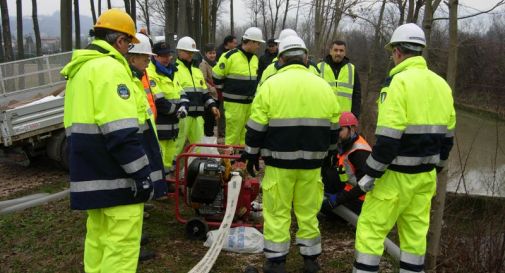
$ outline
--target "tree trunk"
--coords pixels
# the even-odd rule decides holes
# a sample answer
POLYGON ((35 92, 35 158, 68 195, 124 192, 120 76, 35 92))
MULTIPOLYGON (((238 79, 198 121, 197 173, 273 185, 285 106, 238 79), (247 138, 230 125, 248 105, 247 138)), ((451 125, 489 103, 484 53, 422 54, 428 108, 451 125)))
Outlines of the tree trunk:
POLYGON ((202 0, 202 17, 201 15, 202 21, 202 39, 200 47, 201 46, 202 47, 209 43, 209 4, 208 0, 202 0))
POLYGON ((131 17, 131 11, 130 0, 124 0, 125 10, 128 14, 130 14, 131 17))
POLYGON ((194 4, 193 2, 194 8, 194 35, 196 43, 200 48, 203 48, 202 39, 202 14, 201 1, 199 0, 194 0, 194 4))
POLYGON ((295 29, 293 30, 297 31, 298 22, 299 16, 300 4, 301 0, 298 0, 297 8, 296 12, 295 23, 295 29))
POLYGON ((98 0, 98 16, 102 15, 101 14, 101 4, 102 0, 98 0))
POLYGON ((74 14, 75 20, 74 18, 75 26, 75 48, 77 48, 77 49, 81 48, 81 42, 80 23, 79 4, 79 0, 74 0, 74 14))
POLYGON ((112 8, 111 1, 112 0, 107 0, 107 4, 109 10, 110 9, 112 8))
POLYGON ((60 29, 61 45, 61 49, 63 52, 72 50, 72 5, 71 1, 64 0, 60 0, 60 20, 61 24, 60 29))
POLYGON ((217 28, 217 20, 218 2, 220 0, 211 0, 211 12, 210 10, 212 20, 211 25, 210 37, 210 41, 216 42, 216 38, 215 35, 217 28))
POLYGON ((288 12, 289 4, 289 0, 286 0, 286 2, 284 14, 282 25, 282 26, 281 30, 285 28, 286 21, 288 12))
MULTIPOLYGON (((375 29, 374 40, 371 47, 370 52, 370 57, 368 70, 366 82, 366 86, 369 87, 370 85, 370 79, 374 78, 376 61, 378 60, 378 51, 383 50, 380 46, 381 33, 382 23, 383 18, 386 4, 387 0, 383 0, 382 3, 377 24, 375 25, 375 29)), ((365 105, 368 103, 369 91, 370 89, 368 88, 363 97, 362 101, 365 105)))
POLYGON ((187 23, 186 21, 187 29, 187 36, 194 37, 194 34, 195 24, 193 20, 194 16, 193 18, 192 0, 186 0, 186 7, 185 5, 186 13, 186 18, 185 16, 187 23))
POLYGON ((16 6, 17 34, 17 59, 19 60, 24 58, 24 45, 23 28, 22 7, 22 1, 20 0, 16 0, 16 6))
POLYGON ((3 44, 3 39, 2 34, 3 32, 1 26, 0 27, 0 63, 5 61, 4 49, 1 45, 3 44))
POLYGON ((234 35, 234 15, 233 0, 230 0, 230 31, 231 35, 234 35))
POLYGON ((136 26, 136 19, 137 15, 136 2, 135 0, 131 0, 130 4, 130 8, 131 16, 136 26))
POLYGON ((433 17, 432 1, 430 0, 426 0, 425 5, 424 15, 423 22, 422 26, 425 33, 426 43, 426 47, 423 53, 423 55, 427 61, 429 60, 430 42, 431 32, 433 17))
POLYGON ((137 5, 138 3, 142 15, 141 15, 145 21, 146 26, 148 34, 151 34, 149 14, 149 7, 148 0, 144 0, 144 3, 143 3, 139 0, 137 0, 137 5))
MULTIPOLYGON (((42 49, 40 33, 39 25, 38 20, 37 1, 36 0, 32 0, 32 18, 34 31, 35 41, 36 52, 36 56, 42 56, 42 49)), ((39 72, 38 77, 39 84, 43 84, 44 82, 44 74, 39 72)), ((43 66, 42 62, 37 62, 38 67, 39 71, 43 71, 43 66)))
MULTIPOLYGON (((96 22, 97 18, 95 9, 94 0, 90 0, 90 6, 92 15, 93 23, 94 25, 96 22)), ((33 1, 35 0, 31 0, 33 1)))
POLYGON ((165 41, 169 44, 171 48, 175 47, 174 35, 176 34, 178 27, 178 2, 180 1, 174 0, 165 0, 165 41))
MULTIPOLYGON (((445 205, 447 181, 448 179, 448 171, 445 170, 438 175, 437 189, 437 193, 432 202, 432 208, 431 223, 429 232, 426 259, 426 272, 435 273, 437 265, 437 259, 440 249, 440 241, 442 230, 443 218, 445 205)), ((449 0, 449 48, 447 74, 447 82, 455 94, 456 89, 458 44, 458 0, 449 0)))
POLYGON ((407 19, 406 23, 415 23, 417 22, 413 21, 414 17, 414 0, 408 0, 408 4, 407 19))
POLYGON ((321 53, 321 43, 320 43, 322 31, 322 27, 323 22, 322 18, 323 6, 324 1, 322 0, 315 0, 314 3, 314 21, 315 19, 314 28, 314 45, 316 56, 319 56, 321 53))
POLYGON ((8 62, 14 60, 14 57, 12 45, 12 40, 11 36, 10 25, 8 9, 7 0, 0 0, 0 5, 2 20, 2 30, 4 46, 5 57, 5 61, 8 62))

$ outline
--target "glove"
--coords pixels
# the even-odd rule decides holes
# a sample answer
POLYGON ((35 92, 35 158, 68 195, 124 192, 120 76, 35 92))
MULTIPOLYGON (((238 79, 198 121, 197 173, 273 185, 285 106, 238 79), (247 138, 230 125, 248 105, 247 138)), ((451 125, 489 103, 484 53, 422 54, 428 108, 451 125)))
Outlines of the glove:
POLYGON ((257 157, 253 158, 249 158, 247 161, 247 171, 252 177, 256 177, 256 172, 260 170, 259 165, 259 158, 257 157))
POLYGON ((375 178, 372 177, 368 175, 364 175, 358 182, 358 186, 360 187, 363 192, 368 192, 372 190, 374 188, 375 178))
POLYGON ((323 203, 322 205, 323 209, 330 210, 331 210, 337 206, 337 194, 324 193, 325 196, 324 197, 323 203))
POLYGON ((182 119, 186 117, 188 113, 186 107, 184 106, 180 106, 176 114, 177 118, 182 119))
POLYGON ((140 200, 147 201, 151 199, 152 199, 154 192, 154 187, 150 177, 148 175, 148 177, 141 179, 136 179, 133 184, 131 189, 133 193, 133 197, 140 200))

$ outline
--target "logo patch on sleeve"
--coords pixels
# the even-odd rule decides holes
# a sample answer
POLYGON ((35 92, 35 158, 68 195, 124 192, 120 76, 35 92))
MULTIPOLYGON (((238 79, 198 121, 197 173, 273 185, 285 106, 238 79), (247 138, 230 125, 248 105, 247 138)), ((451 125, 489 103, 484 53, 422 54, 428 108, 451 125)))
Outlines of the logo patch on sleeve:
POLYGON ((154 80, 150 80, 150 85, 151 87, 155 87, 156 86, 156 82, 154 80))
POLYGON ((117 88, 117 92, 118 94, 121 98, 126 100, 127 99, 130 97, 130 92, 128 88, 125 84, 119 84, 117 88))
POLYGON ((225 67, 225 63, 220 63, 219 68, 223 70, 225 67))

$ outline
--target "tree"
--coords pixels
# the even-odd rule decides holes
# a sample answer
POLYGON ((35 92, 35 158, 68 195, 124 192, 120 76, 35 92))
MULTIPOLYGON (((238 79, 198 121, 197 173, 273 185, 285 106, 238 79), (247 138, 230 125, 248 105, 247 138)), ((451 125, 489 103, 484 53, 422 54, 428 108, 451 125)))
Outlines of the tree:
POLYGON ((130 5, 130 13, 133 20, 136 26, 136 19, 137 15, 136 2, 135 0, 131 0, 130 5))
POLYGON ((94 0, 90 0, 90 6, 92 15, 93 23, 94 24, 96 23, 97 19, 95 8, 94 0))
POLYGON ((5 52, 4 58, 6 62, 12 61, 14 58, 13 50, 12 45, 12 41, 10 28, 9 15, 8 9, 7 0, 0 0, 0 6, 2 21, 2 30, 4 46, 4 54, 5 52))
POLYGON ((81 48, 80 26, 80 22, 79 5, 79 0, 74 0, 74 4, 75 30, 75 48, 79 49, 80 48, 81 48))
POLYGON ((64 51, 68 51, 72 50, 72 1, 60 0, 60 20, 61 24, 60 28, 61 50, 64 51))
MULTIPOLYGON (((125 10, 128 14, 131 14, 131 9, 129 8, 131 8, 130 4, 130 0, 124 0, 125 10)), ((109 2, 110 4, 110 1, 109 2)))
POLYGON ((210 40, 215 42, 215 34, 217 30, 217 12, 220 6, 222 0, 211 0, 211 8, 210 13, 211 21, 210 40))
POLYGON ((101 14, 101 4, 102 0, 98 0, 98 16, 102 15, 101 14))
POLYGON ((234 35, 234 15, 233 0, 230 0, 230 31, 231 35, 234 35))
POLYGON ((107 0, 107 4, 109 10, 110 9, 112 8, 111 1, 112 0, 107 0))
POLYGON ((151 34, 150 23, 150 16, 148 0, 140 0, 136 0, 137 3, 140 9, 140 15, 141 21, 143 20, 146 26, 148 33, 151 34))
POLYGON ((179 15, 177 11, 178 10, 179 2, 178 0, 165 0, 164 5, 165 13, 164 11, 165 17, 165 39, 168 44, 173 48, 175 47, 174 35, 176 34, 178 27, 178 15, 179 15))
POLYGON ((0 24, 0 63, 3 62, 4 62, 4 49, 1 45, 3 44, 2 32, 2 28, 0 24))
POLYGON ((22 7, 22 1, 20 0, 16 0, 16 19, 17 23, 16 28, 17 26, 17 35, 16 33, 17 41, 17 59, 23 59, 24 57, 24 45, 23 28, 22 7))

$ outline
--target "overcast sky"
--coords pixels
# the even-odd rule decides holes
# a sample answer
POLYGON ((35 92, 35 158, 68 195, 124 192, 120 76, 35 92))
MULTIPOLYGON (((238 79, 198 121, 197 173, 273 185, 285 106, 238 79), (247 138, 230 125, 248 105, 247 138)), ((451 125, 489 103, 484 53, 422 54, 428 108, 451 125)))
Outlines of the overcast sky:
MULTIPOLYGON (((247 23, 250 19, 244 4, 247 0, 235 0, 234 5, 235 19, 238 25, 247 23)), ((41 15, 50 15, 59 9, 60 1, 56 0, 38 0, 38 13, 41 15)), ((459 0, 460 4, 480 10, 485 10, 495 5, 500 0, 459 0)), ((91 16, 90 4, 90 0, 79 0, 81 14, 91 16)), ((22 0, 23 10, 23 14, 27 16, 31 16, 31 0, 22 0)), ((15 16, 16 12, 15 0, 7 0, 8 3, 10 16, 15 16)), ((117 7, 124 7, 124 0, 112 0, 112 6, 117 7)), ((223 12, 229 13, 229 5, 227 0, 223 8, 223 12)), ((102 10, 107 6, 107 1, 102 0, 102 10)), ((97 0, 95 0, 95 8, 97 8, 97 0)), ((72 0, 65 0, 70 1, 72 0)))

